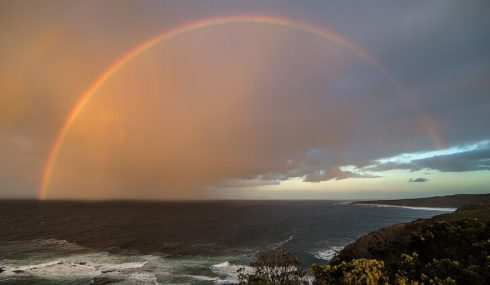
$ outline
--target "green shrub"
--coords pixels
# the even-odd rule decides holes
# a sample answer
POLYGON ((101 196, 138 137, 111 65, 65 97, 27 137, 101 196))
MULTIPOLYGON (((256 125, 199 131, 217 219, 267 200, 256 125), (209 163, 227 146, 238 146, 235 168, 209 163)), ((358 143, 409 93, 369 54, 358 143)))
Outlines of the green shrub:
POLYGON ((355 259, 349 262, 345 262, 335 265, 313 265, 312 270, 316 280, 317 284, 334 284, 357 285, 369 285, 388 284, 388 278, 384 266, 384 262, 382 261, 370 259, 355 259))

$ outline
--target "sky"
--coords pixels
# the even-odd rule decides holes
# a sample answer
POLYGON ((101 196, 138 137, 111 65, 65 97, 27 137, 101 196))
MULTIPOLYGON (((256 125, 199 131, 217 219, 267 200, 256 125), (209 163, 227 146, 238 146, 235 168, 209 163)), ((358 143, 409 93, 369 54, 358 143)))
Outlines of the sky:
POLYGON ((69 199, 186 199, 366 199, 419 197, 460 193, 489 193, 490 187, 490 22, 488 1, 234 1, 19 1, 2 0, 0 7, 0 198, 69 199))

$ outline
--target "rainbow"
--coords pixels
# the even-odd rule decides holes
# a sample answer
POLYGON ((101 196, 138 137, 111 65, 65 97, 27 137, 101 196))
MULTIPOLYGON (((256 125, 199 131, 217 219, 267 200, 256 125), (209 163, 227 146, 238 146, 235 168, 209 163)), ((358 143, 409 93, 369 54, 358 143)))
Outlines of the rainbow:
MULTIPOLYGON (((179 26, 155 36, 138 45, 112 63, 107 69, 98 76, 82 94, 71 109, 58 133, 55 137, 46 161, 38 193, 38 199, 44 199, 50 182, 51 174, 59 152, 63 144, 64 139, 79 115, 90 100, 105 83, 125 65, 150 49, 162 43, 176 38, 184 34, 220 25, 240 23, 246 23, 279 26, 307 33, 325 40, 349 51, 361 58, 362 60, 376 68, 380 72, 390 78, 382 63, 373 56, 360 47, 331 31, 300 21, 274 16, 246 15, 239 15, 237 16, 228 16, 204 19, 179 26)), ((432 134, 433 130, 427 131, 432 134)))

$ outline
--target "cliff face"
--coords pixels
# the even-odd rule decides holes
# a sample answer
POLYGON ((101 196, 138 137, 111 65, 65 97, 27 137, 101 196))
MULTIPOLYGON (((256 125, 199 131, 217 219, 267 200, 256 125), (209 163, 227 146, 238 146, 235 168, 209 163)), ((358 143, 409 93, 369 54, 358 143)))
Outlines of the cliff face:
POLYGON ((397 260, 402 252, 401 249, 403 245, 408 243, 410 238, 410 233, 419 229, 427 220, 421 219, 410 223, 398 224, 377 230, 366 235, 345 247, 334 260, 333 262, 340 261, 347 261, 358 258, 377 259, 383 260, 387 263, 397 260))
POLYGON ((333 263, 338 263, 342 261, 347 261, 358 258, 378 259, 385 261, 385 264, 390 264, 398 260, 401 254, 409 252, 413 250, 413 239, 421 229, 435 223, 442 222, 456 222, 470 219, 477 219, 482 222, 486 223, 490 222, 490 201, 486 201, 479 204, 462 206, 452 213, 439 215, 429 219, 421 219, 408 223, 398 224, 377 230, 362 237, 353 243, 345 247, 333 261, 333 263))

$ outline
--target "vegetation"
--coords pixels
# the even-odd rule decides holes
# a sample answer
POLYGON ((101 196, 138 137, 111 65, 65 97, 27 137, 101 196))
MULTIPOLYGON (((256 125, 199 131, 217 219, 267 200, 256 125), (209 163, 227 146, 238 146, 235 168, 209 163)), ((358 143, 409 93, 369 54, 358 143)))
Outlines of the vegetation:
MULTIPOLYGON (((314 284, 376 285, 381 284, 414 285, 426 284, 441 285, 464 284, 490 284, 490 222, 473 218, 450 221, 432 220, 411 233, 409 238, 402 243, 397 243, 398 249, 401 253, 396 260, 385 254, 386 249, 378 249, 379 257, 370 259, 364 258, 356 258, 348 260, 335 259, 332 263, 324 265, 312 265, 311 272, 315 278, 314 284)), ((241 284, 305 284, 305 273, 301 268, 299 261, 283 250, 277 250, 262 255, 251 265, 254 269, 253 273, 246 274, 242 272, 240 276, 241 284)))
POLYGON ((386 272, 383 261, 366 259, 355 259, 349 262, 345 262, 335 265, 313 265, 312 270, 317 284, 325 285, 334 284, 344 284, 367 285, 388 284, 389 279, 386 272))
POLYGON ((410 253, 401 255, 398 263, 393 266, 396 270, 395 277, 402 280, 412 281, 425 284, 487 284, 490 280, 490 222, 482 222, 477 219, 464 219, 456 222, 440 221, 424 225, 420 230, 412 234, 410 241, 406 247, 410 253))
POLYGON ((276 284, 306 284, 304 277, 306 273, 302 268, 300 261, 295 257, 291 255, 286 251, 282 249, 275 249, 271 251, 261 254, 257 260, 249 265, 254 269, 254 273, 246 273, 244 268, 240 268, 238 271, 240 284, 269 285, 276 284))

